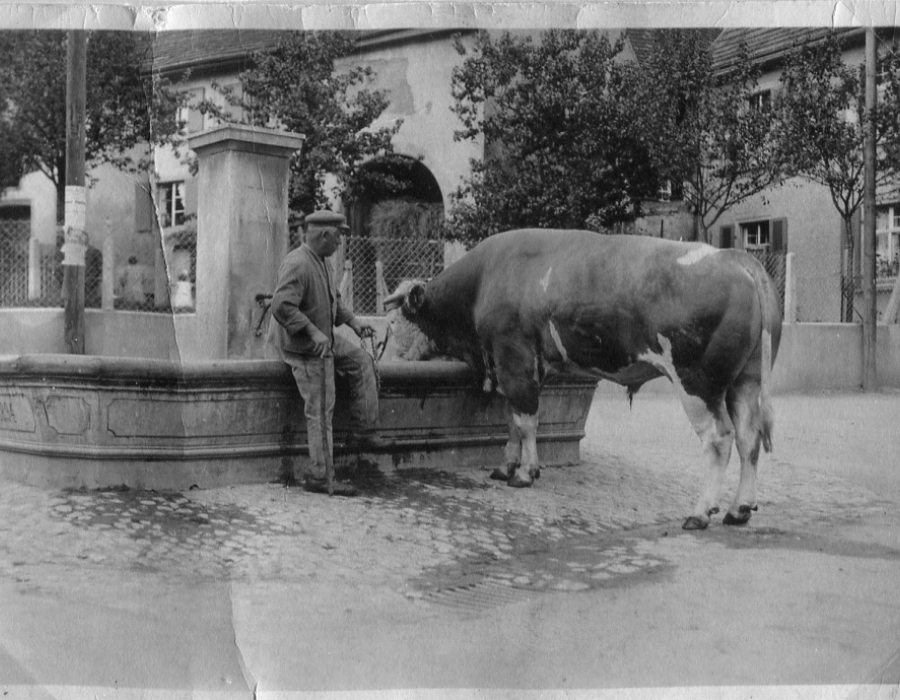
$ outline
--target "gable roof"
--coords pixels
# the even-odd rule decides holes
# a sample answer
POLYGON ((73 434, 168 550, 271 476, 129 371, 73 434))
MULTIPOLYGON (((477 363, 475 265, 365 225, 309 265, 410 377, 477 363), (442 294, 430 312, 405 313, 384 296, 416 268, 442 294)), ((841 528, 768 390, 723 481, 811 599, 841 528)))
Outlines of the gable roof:
MULTIPOLYGON (((240 70, 249 67, 248 59, 253 52, 275 49, 284 38, 298 33, 298 30, 249 30, 231 29, 217 30, 202 29, 158 32, 153 38, 152 70, 170 74, 190 69, 195 72, 222 72, 228 70, 240 70)), ((348 32, 357 37, 357 49, 362 50, 372 47, 426 40, 441 35, 458 32, 464 33, 469 30, 438 30, 392 29, 388 30, 364 30, 348 32)))
POLYGON ((821 41, 830 34, 843 35, 846 40, 855 41, 864 36, 864 28, 840 28, 834 29, 823 27, 821 28, 737 28, 724 30, 712 44, 713 64, 715 72, 726 72, 736 64, 741 54, 741 47, 745 45, 753 59, 764 67, 771 67, 781 62, 790 51, 805 43, 821 41))
MULTIPOLYGON (((625 34, 633 50, 638 63, 644 63, 653 52, 655 39, 656 35, 661 32, 672 31, 668 29, 632 29, 626 29, 625 34)), ((701 34, 701 39, 708 44, 712 44, 720 35, 723 31, 722 29, 712 28, 703 28, 698 30, 701 34)))
POLYGON ((223 68, 241 66, 249 55, 256 51, 275 48, 283 37, 291 33, 285 30, 183 30, 158 32, 154 37, 152 66, 154 70, 166 73, 182 71, 188 69, 200 69, 214 67, 223 68))

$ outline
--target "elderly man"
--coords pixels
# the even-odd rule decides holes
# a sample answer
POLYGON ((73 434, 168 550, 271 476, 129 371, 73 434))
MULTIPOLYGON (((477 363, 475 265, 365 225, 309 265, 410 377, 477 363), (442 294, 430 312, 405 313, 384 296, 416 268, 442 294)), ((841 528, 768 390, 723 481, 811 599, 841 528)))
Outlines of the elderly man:
MULTIPOLYGON (((304 402, 310 458, 310 462, 303 476, 303 486, 314 493, 327 491, 326 458, 323 435, 327 436, 328 455, 333 451, 332 419, 335 400, 334 371, 350 379, 351 449, 374 451, 383 449, 388 445, 377 435, 378 399, 373 360, 365 351, 334 332, 335 327, 346 324, 360 337, 369 337, 375 332, 370 325, 357 319, 341 301, 328 259, 337 250, 341 230, 347 228, 344 216, 324 209, 306 217, 306 241, 287 254, 279 269, 276 289, 272 300, 269 338, 291 369, 304 402)), ((349 484, 334 484, 334 493, 349 495, 354 491, 349 484)))

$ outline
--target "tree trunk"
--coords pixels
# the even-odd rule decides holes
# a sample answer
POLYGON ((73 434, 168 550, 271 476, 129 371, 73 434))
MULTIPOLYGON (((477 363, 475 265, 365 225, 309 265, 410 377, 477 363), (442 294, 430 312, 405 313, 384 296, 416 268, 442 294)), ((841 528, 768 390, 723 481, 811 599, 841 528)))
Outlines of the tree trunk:
POLYGON ((846 247, 846 255, 841 262, 843 268, 842 273, 842 321, 849 323, 853 322, 856 287, 855 260, 855 242, 852 227, 852 215, 842 217, 846 247))

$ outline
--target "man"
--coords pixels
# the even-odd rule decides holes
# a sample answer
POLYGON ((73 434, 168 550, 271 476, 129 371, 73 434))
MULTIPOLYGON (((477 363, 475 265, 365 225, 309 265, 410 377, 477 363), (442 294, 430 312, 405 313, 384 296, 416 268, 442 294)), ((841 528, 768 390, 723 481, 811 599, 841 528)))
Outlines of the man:
POLYGON ((128 265, 120 273, 117 280, 119 289, 119 294, 122 299, 129 304, 138 305, 146 304, 146 296, 144 292, 144 281, 143 268, 138 265, 138 260, 136 256, 130 256, 128 260, 128 265))
MULTIPOLYGON (((304 488, 314 492, 327 491, 325 449, 322 434, 327 436, 328 456, 333 452, 332 419, 335 400, 334 371, 349 379, 351 392, 350 408, 352 444, 347 446, 362 450, 378 451, 387 445, 377 434, 378 400, 373 360, 365 351, 334 332, 335 327, 346 324, 360 337, 371 337, 375 331, 369 324, 359 321, 341 301, 328 259, 338 248, 341 230, 347 230, 345 217, 325 209, 306 216, 306 241, 287 254, 279 269, 276 289, 272 299, 269 338, 291 369, 304 403, 310 459, 303 481, 304 488)), ((333 492, 348 495, 354 491, 349 484, 335 484, 333 492)))

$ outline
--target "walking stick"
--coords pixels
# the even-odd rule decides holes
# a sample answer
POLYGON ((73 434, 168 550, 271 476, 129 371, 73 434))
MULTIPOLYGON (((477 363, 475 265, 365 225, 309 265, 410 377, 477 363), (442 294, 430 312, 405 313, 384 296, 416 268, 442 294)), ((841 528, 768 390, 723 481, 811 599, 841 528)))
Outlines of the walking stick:
POLYGON ((321 391, 320 415, 322 444, 326 467, 326 471, 327 491, 329 496, 333 496, 334 469, 333 458, 329 447, 327 433, 327 390, 326 373, 327 363, 325 355, 321 359, 320 391, 321 391))

